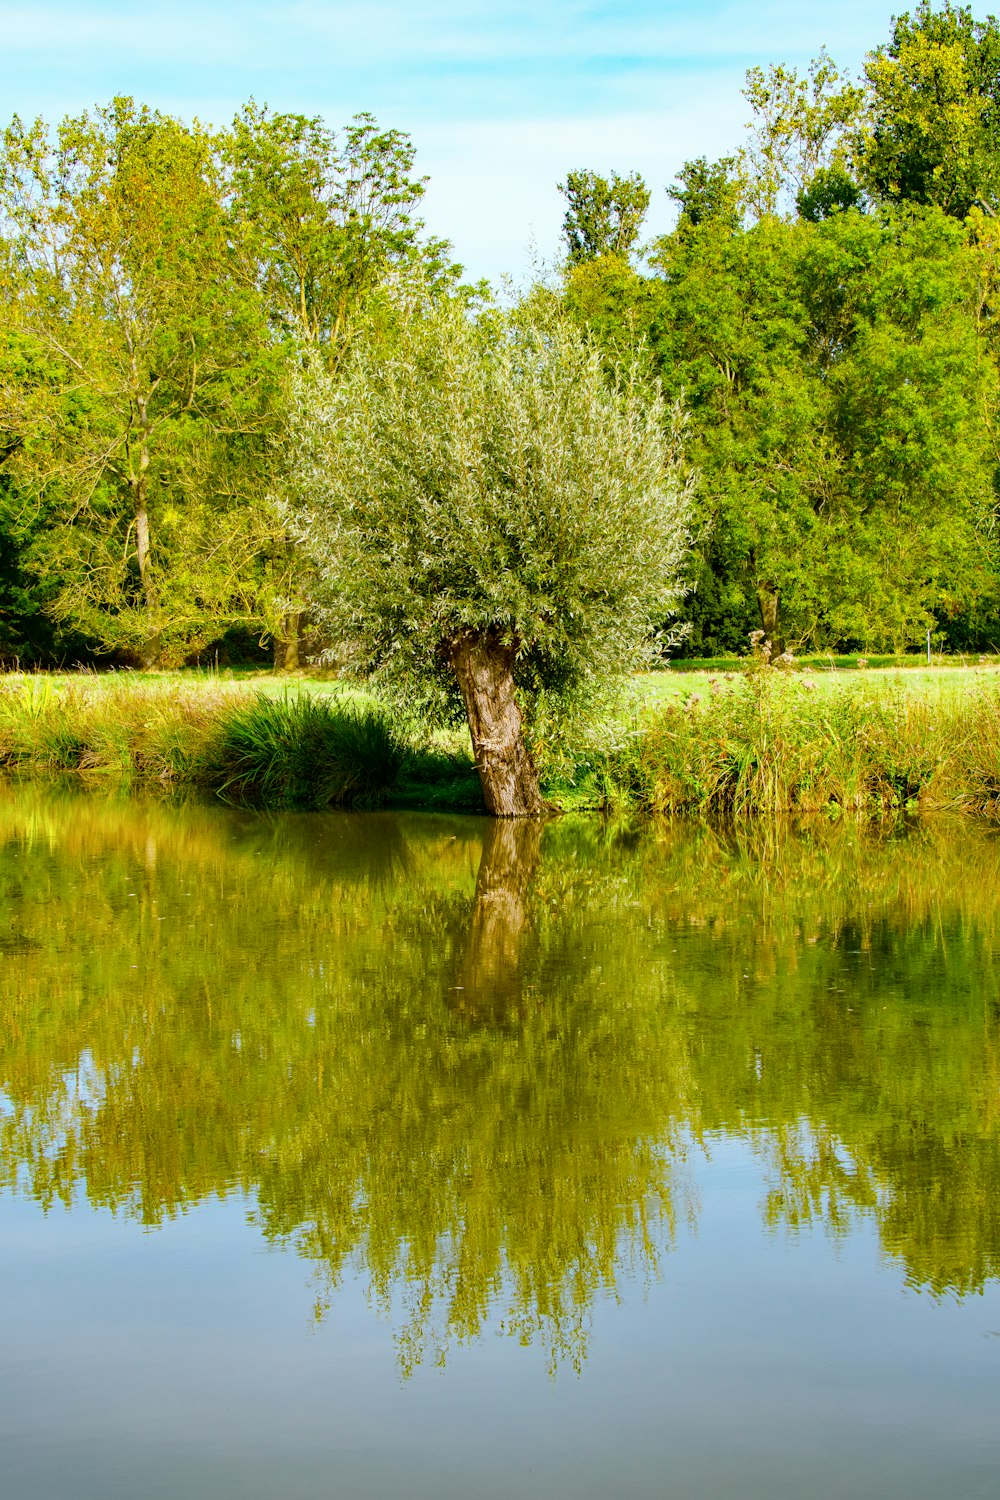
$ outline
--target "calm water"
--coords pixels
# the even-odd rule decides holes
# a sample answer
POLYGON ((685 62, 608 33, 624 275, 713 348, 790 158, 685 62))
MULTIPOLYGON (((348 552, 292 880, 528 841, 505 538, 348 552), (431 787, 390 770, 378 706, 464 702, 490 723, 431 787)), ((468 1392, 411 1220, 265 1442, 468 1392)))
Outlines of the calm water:
POLYGON ((47 795, 31 788, 0 793, 0 1464, 4 1500, 233 1500, 377 1497, 669 1497, 684 1500, 995 1497, 1000 1483, 1000 839, 967 824, 880 835, 839 827, 764 833, 740 843, 690 829, 611 830, 586 821, 511 829, 469 819, 394 814, 280 817, 47 795))

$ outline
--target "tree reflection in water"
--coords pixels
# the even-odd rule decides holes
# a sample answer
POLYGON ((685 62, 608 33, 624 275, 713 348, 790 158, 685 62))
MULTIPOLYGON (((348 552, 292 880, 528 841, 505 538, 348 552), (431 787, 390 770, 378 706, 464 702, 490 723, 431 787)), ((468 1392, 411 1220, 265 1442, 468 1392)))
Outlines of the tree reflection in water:
POLYGON ((820 1220, 835 1235, 870 1216, 909 1284, 941 1294, 974 1292, 1000 1271, 1000 1014, 992 936, 1000 903, 1000 858, 994 838, 970 827, 912 830, 903 838, 854 828, 765 829, 740 841, 699 829, 616 830, 592 821, 524 825, 388 814, 263 818, 217 810, 46 796, 27 788, 0 803, 0 949, 6 983, 0 1053, 2 1183, 48 1203, 77 1194, 153 1225, 213 1194, 248 1193, 265 1236, 294 1246, 316 1269, 319 1312, 347 1270, 360 1272, 395 1321, 403 1370, 481 1333, 488 1320, 546 1349, 550 1363, 582 1361, 591 1309, 628 1277, 657 1275, 680 1220, 695 1217, 690 1153, 722 1132, 748 1141, 767 1167, 764 1222, 791 1230, 820 1220))
POLYGON ((491 821, 486 824, 471 917, 457 973, 460 982, 454 986, 455 1008, 460 1014, 501 1023, 510 1017, 523 1017, 525 971, 532 945, 531 893, 540 861, 542 826, 536 819, 491 821))

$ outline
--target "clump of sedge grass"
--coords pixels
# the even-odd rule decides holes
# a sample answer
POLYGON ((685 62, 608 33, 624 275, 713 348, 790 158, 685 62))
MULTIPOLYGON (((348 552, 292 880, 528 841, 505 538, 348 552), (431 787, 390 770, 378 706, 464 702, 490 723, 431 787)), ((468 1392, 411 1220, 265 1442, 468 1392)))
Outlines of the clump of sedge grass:
POLYGON ((380 709, 301 694, 277 699, 261 694, 221 719, 201 767, 198 780, 214 789, 223 800, 244 805, 313 808, 337 805, 371 806, 382 801, 398 776, 405 754, 405 745, 380 709))
POLYGON ((352 803, 370 805, 382 799, 397 776, 406 748, 378 710, 306 695, 276 700, 217 683, 147 684, 127 678, 83 678, 79 683, 57 684, 41 676, 0 683, 0 767, 24 773, 47 774, 72 771, 116 776, 146 785, 194 786, 214 791, 225 800, 253 806, 312 807, 352 803))

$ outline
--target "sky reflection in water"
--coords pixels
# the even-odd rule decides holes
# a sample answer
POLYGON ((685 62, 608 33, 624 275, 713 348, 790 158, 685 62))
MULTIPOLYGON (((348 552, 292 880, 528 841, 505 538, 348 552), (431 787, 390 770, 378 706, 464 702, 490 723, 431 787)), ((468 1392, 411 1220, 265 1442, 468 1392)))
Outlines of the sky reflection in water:
POLYGON ((6 1351, 0 1363, 0 1445, 16 1496, 73 1495, 657 1495, 993 1495, 1000 1444, 1000 1009, 994 941, 1000 897, 1000 844, 968 824, 888 834, 843 827, 763 829, 741 840, 685 828, 609 829, 591 820, 512 828, 479 820, 381 814, 264 818, 216 810, 47 795, 27 787, 0 801, 2 1029, 0 1033, 0 1295, 6 1351))

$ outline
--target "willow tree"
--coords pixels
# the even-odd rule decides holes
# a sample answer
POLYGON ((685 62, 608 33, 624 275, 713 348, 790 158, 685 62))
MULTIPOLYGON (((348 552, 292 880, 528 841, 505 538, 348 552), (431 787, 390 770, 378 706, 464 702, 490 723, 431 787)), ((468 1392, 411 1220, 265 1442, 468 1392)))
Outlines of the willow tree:
POLYGON ((294 530, 316 564, 316 610, 341 655, 405 699, 431 698, 443 682, 461 697, 488 810, 497 816, 531 816, 544 809, 537 772, 523 732, 522 696, 543 685, 574 691, 636 667, 655 650, 654 626, 668 618, 679 597, 678 574, 686 550, 687 489, 680 466, 677 419, 631 374, 609 382, 599 354, 565 322, 528 315, 471 317, 457 300, 417 298, 380 337, 357 337, 335 381, 318 371, 299 385, 293 437, 294 530))

